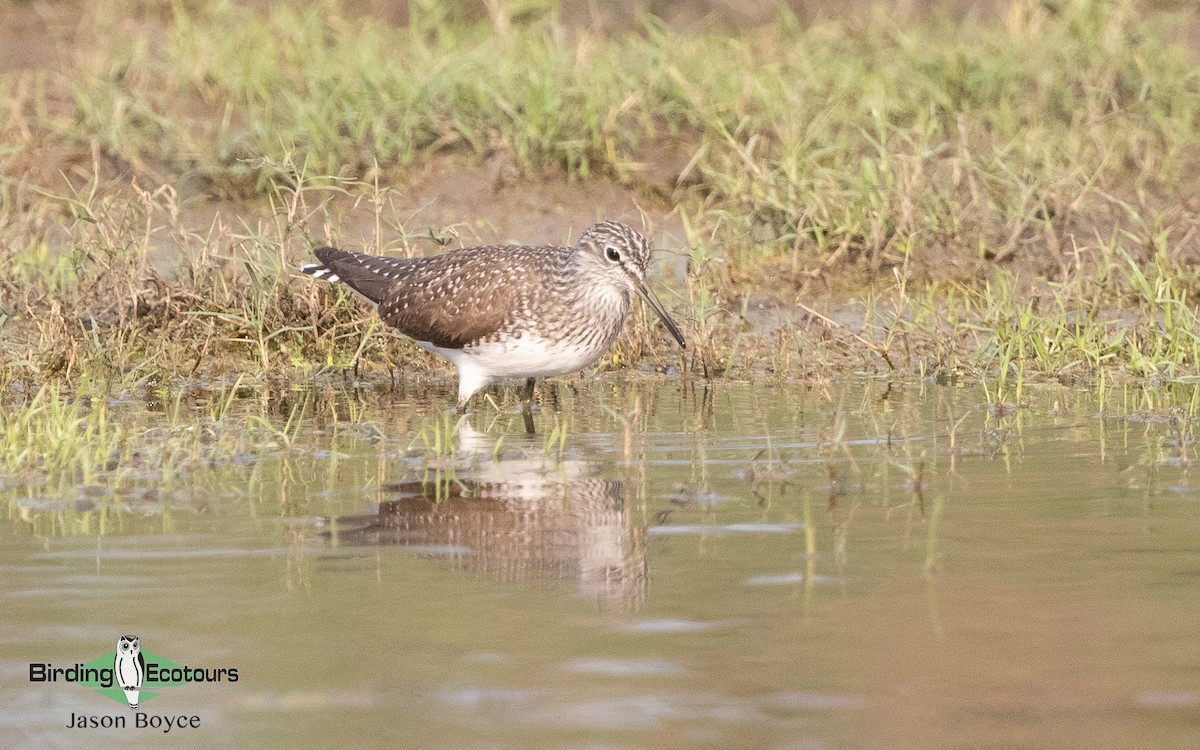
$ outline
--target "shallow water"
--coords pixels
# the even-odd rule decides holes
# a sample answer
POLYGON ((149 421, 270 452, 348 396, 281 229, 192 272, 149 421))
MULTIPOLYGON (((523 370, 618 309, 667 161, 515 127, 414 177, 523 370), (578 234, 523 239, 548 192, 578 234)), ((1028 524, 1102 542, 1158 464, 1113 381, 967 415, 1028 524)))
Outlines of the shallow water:
MULTIPOLYGON (((153 472, 125 475, 120 488, 0 484, 8 509, 1 540, 0 746, 205 744, 246 746, 912 748, 1200 747, 1200 662, 1195 615, 1200 609, 1200 498, 1190 475, 1192 390, 1136 397, 1048 388, 1027 391, 1019 408, 991 406, 983 391, 929 385, 820 387, 728 385, 710 389, 610 384, 545 389, 553 398, 534 416, 539 435, 525 437, 519 417, 483 404, 445 451, 429 448, 448 392, 290 390, 268 397, 280 424, 302 403, 306 417, 291 443, 164 479, 153 472), (196 715, 200 728, 136 729, 129 708, 79 685, 28 681, 30 662, 69 666, 111 652, 120 633, 137 633, 145 650, 190 667, 238 669, 238 682, 193 683, 167 689, 140 706, 146 716, 196 715), (127 717, 127 729, 66 729, 76 715, 127 717), (548 437, 560 422, 568 426, 561 459, 548 437)), ((154 427, 163 404, 133 398, 113 408, 129 422, 154 427)))

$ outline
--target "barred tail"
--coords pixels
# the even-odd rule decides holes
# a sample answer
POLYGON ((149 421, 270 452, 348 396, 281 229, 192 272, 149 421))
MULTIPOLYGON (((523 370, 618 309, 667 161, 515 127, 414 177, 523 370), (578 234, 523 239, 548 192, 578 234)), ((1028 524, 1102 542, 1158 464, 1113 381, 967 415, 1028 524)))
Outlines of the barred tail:
POLYGON ((330 283, 335 283, 340 281, 340 277, 330 269, 322 264, 307 264, 300 267, 300 272, 330 283))
POLYGON ((326 282, 342 282, 369 303, 377 306, 393 288, 409 263, 405 260, 373 256, 344 251, 329 246, 316 248, 313 252, 319 262, 302 266, 299 270, 303 273, 326 282))

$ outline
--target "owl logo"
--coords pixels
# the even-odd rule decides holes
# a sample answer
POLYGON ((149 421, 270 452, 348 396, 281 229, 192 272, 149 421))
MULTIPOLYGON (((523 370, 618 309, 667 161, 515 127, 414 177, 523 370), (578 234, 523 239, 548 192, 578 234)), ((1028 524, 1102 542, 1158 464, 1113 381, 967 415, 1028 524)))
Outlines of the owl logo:
POLYGON ((124 690, 126 698, 131 708, 137 710, 139 703, 140 689, 143 683, 145 672, 145 664, 140 647, 139 637, 135 635, 120 635, 115 653, 114 668, 119 686, 124 690))

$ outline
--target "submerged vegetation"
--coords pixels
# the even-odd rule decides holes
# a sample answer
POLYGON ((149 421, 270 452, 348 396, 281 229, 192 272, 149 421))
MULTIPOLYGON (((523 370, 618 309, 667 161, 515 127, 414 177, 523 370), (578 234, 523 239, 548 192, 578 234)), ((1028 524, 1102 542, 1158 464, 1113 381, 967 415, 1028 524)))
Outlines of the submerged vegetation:
POLYGON ((289 378, 343 370, 391 380, 441 366, 389 332, 350 296, 321 289, 292 273, 313 245, 365 225, 363 250, 409 254, 486 239, 565 241, 607 206, 568 213, 550 238, 473 222, 546 197, 601 182, 622 196, 606 205, 636 212, 685 261, 663 282, 691 345, 680 355, 640 312, 603 367, 709 378, 779 377, 812 379, 895 370, 902 376, 984 380, 1017 391, 1029 378, 1085 383, 1186 381, 1200 376, 1198 217, 1194 202, 1200 97, 1195 54, 1168 31, 1195 17, 1125 1, 1014 2, 992 18, 907 17, 879 10, 860 17, 802 21, 783 9, 771 24, 731 30, 710 23, 679 29, 648 15, 621 29, 570 20, 557 2, 490 3, 482 16, 415 1, 403 23, 388 23, 333 0, 299 6, 121 0, 41 8, 58 67, 0 69, 0 385, 36 392, 43 383, 193 377, 289 378), (430 169, 488 183, 494 205, 461 205, 459 223, 430 223, 420 190, 396 191, 430 169))
MULTIPOLYGON (((347 493, 338 476, 340 461, 367 452, 379 457, 378 473, 354 478, 353 488, 369 488, 408 480, 454 482, 457 471, 516 458, 544 464, 550 472, 563 461, 568 418, 547 414, 547 436, 526 436, 521 418, 501 411, 457 417, 439 409, 424 415, 409 402, 399 432, 414 435, 410 440, 365 417, 380 412, 376 400, 395 397, 336 388, 259 388, 244 384, 240 378, 215 388, 187 385, 165 388, 135 388, 123 399, 105 395, 123 385, 86 383, 76 392, 51 383, 21 398, 10 396, 0 415, 0 499, 10 502, 9 511, 26 519, 47 518, 53 533, 64 533, 61 523, 81 533, 102 533, 105 522, 128 514, 159 515, 176 499, 190 506, 207 497, 216 476, 244 488, 244 476, 269 457, 291 465, 290 480, 310 487, 313 482, 347 493), (478 422, 487 432, 477 432, 469 422, 478 422)), ((297 509, 285 507, 271 511, 292 515, 297 509)))

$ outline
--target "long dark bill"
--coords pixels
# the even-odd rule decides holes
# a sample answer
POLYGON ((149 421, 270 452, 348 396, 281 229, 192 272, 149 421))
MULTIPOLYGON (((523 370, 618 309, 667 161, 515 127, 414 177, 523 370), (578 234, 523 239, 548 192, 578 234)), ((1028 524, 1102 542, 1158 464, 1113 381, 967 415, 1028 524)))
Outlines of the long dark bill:
POLYGON ((681 347, 686 348, 686 343, 680 330, 668 314, 662 304, 649 288, 641 281, 635 278, 634 279, 635 286, 642 297, 651 308, 658 316, 681 347))

